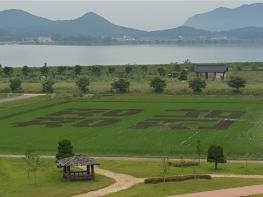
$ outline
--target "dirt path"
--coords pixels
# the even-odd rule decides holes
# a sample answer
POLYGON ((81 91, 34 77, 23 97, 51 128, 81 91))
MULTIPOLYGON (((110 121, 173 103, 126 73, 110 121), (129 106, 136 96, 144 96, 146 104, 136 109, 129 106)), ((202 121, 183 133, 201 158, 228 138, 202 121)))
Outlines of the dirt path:
POLYGON ((97 197, 106 195, 111 193, 116 192, 127 189, 131 187, 136 184, 140 183, 144 181, 144 178, 136 178, 132 176, 125 174, 118 173, 111 171, 102 169, 98 167, 96 167, 96 173, 105 176, 109 177, 115 180, 115 183, 107 187, 97 190, 82 194, 74 196, 75 197, 97 197))
POLYGON ((179 195, 169 196, 172 197, 236 197, 247 196, 252 195, 263 194, 263 185, 256 185, 252 186, 248 186, 233 188, 225 189, 210 191, 196 193, 179 195))
POLYGON ((8 97, 6 98, 0 99, 0 104, 9 102, 21 100, 26 99, 32 98, 38 96, 42 96, 46 94, 22 94, 24 95, 10 97, 9 99, 8 97))

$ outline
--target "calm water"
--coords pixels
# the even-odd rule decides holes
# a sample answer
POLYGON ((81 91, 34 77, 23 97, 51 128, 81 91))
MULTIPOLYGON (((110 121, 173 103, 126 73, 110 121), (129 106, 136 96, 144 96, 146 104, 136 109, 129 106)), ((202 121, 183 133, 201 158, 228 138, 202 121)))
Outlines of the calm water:
POLYGON ((39 46, 35 45, 0 45, 0 63, 5 66, 21 66, 25 65, 34 66, 42 66, 44 62, 47 62, 49 66, 62 65, 92 65, 96 64, 101 65, 128 64, 152 64, 176 62, 181 62, 188 58, 193 62, 205 63, 206 62, 219 62, 252 61, 263 61, 263 46, 220 45, 214 46, 210 45, 196 46, 186 46, 164 45, 133 45, 111 46, 51 46, 43 45, 39 46))

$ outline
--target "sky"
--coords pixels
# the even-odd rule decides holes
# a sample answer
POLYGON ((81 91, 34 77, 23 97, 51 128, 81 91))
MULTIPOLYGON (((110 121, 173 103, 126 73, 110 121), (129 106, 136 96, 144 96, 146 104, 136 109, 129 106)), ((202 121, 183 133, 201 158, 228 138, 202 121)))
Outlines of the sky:
POLYGON ((0 0, 0 10, 13 9, 21 9, 42 17, 55 20, 72 19, 76 18, 90 11, 94 12, 106 18, 115 24, 145 30, 154 30, 174 28, 181 25, 190 17, 194 15, 212 10, 218 7, 223 7, 234 8, 244 4, 249 4, 263 1, 240 1, 236 0, 228 1, 209 0, 209 1, 192 0, 178 1, 174 0, 166 1, 152 1, 148 0, 144 1, 131 1, 127 0, 117 1, 103 0, 91 1, 87 0, 79 1, 65 1, 61 0, 55 1, 46 1, 36 0, 32 1, 18 0, 14 1, 12 0, 6 1, 0 0))

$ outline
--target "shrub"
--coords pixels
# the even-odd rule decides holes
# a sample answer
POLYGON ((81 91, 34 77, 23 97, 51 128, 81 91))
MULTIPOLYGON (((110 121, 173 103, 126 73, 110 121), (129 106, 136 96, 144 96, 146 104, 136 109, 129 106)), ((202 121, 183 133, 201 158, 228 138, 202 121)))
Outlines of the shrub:
POLYGON ((128 87, 129 89, 130 82, 123 79, 119 79, 119 80, 114 82, 111 84, 112 88, 113 89, 120 93, 123 93, 128 92, 128 87))
POLYGON ((239 92, 240 90, 240 88, 244 88, 247 82, 246 80, 240 77, 232 77, 227 83, 230 87, 235 89, 235 91, 239 92))
POLYGON ((144 183, 147 184, 154 184, 166 182, 176 182, 189 180, 194 179, 209 179, 213 178, 209 175, 187 175, 185 176, 175 176, 167 177, 166 176, 165 181, 163 177, 158 177, 148 178, 144 180, 144 183))
POLYGON ((46 93, 53 93, 54 89, 53 90, 53 86, 55 82, 53 80, 49 79, 46 79, 42 81, 42 91, 46 93))
POLYGON ((86 77, 80 77, 76 82, 76 84, 81 92, 82 93, 84 93, 88 92, 89 88, 88 90, 88 87, 90 83, 88 78, 86 77))
POLYGON ((179 75, 178 79, 182 81, 185 80, 187 80, 188 76, 188 74, 187 70, 183 69, 185 70, 182 70, 182 71, 179 75))
POLYGON ((202 92, 202 88, 203 90, 206 86, 206 82, 198 78, 196 78, 194 79, 189 81, 189 88, 190 88, 196 93, 200 93, 202 92))
POLYGON ((188 161, 182 160, 180 161, 168 162, 169 167, 170 166, 177 167, 187 167, 198 166, 199 164, 199 162, 192 161, 188 161))
POLYGON ((157 71, 158 72, 160 76, 165 76, 166 73, 164 68, 158 68, 157 71))
POLYGON ((82 67, 80 65, 76 65, 73 69, 75 75, 80 75, 81 73, 82 67))
POLYGON ((154 90, 154 91, 159 93, 164 91, 165 87, 166 87, 166 83, 165 80, 163 80, 157 77, 156 77, 150 81, 150 88, 151 86, 154 90))
POLYGON ((56 159, 60 159, 72 156, 74 155, 73 152, 73 146, 71 142, 71 141, 65 139, 58 142, 58 151, 56 155, 56 159))
POLYGON ((21 90, 21 80, 17 78, 13 79, 10 80, 10 85, 9 86, 11 90, 11 92, 16 92, 20 90, 21 90))

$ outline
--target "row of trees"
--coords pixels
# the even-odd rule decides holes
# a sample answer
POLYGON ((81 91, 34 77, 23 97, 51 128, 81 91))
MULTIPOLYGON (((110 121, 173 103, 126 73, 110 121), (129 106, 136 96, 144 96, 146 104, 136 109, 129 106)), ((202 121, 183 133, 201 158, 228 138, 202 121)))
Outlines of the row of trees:
MULTIPOLYGON (((111 84, 113 90, 114 90, 119 93, 123 93, 128 92, 129 86, 130 86, 130 82, 124 79, 119 79, 111 84)), ((160 93, 163 92, 167 85, 165 80, 162 79, 158 77, 156 77, 151 80, 150 81, 150 87, 153 88, 154 92, 160 93)), ((206 88, 206 81, 202 80, 198 78, 196 78, 189 81, 189 88, 190 88, 196 93, 201 93, 204 88, 206 88)), ((240 88, 244 88, 246 84, 246 80, 242 78, 238 77, 234 77, 229 80, 227 84, 231 87, 237 92, 239 92, 240 88)), ((90 80, 86 77, 81 77, 77 79, 76 84, 79 89, 81 93, 87 93, 89 90, 88 86, 90 85, 90 80)), ((55 82, 52 80, 48 78, 44 78, 41 83, 42 83, 42 91, 46 93, 52 93, 54 90, 53 86, 55 82)), ((21 85, 22 83, 20 79, 16 78, 10 80, 10 90, 13 92, 19 92, 21 89, 21 85)))

